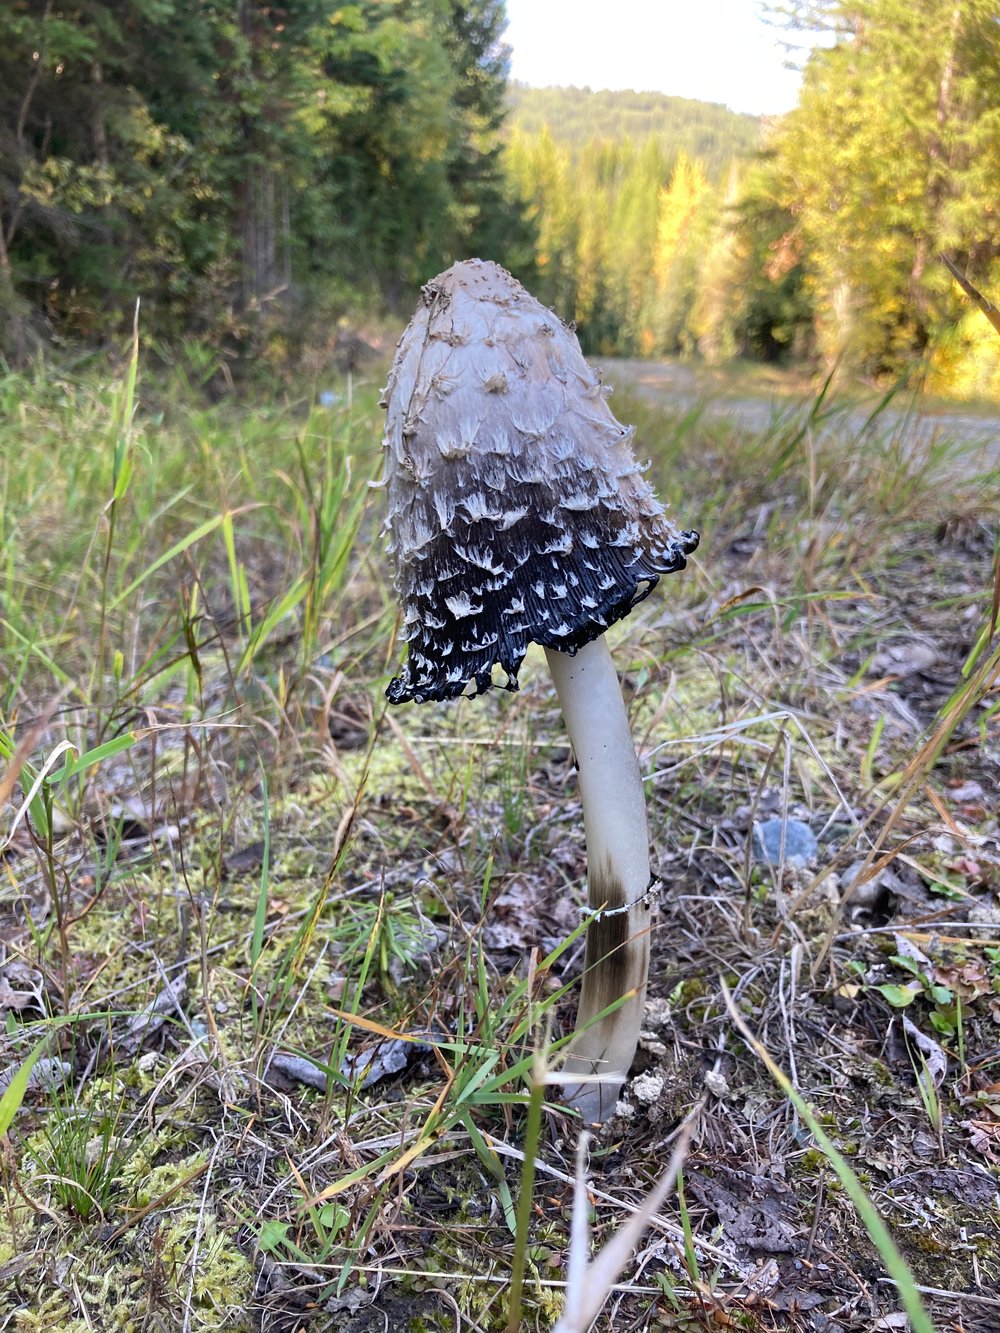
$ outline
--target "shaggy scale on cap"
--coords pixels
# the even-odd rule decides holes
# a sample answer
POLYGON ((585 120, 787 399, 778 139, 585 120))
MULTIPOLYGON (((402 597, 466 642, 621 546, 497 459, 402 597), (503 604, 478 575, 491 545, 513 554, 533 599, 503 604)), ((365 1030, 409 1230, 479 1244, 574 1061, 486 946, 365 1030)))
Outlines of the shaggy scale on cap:
POLYGON ((530 641, 571 655, 623 617, 657 584, 660 574, 682 569, 698 542, 697 532, 680 532, 668 521, 631 450, 632 429, 619 424, 605 402, 607 391, 583 357, 575 335, 498 264, 470 259, 455 265, 424 286, 420 306, 402 336, 384 394, 388 552, 394 558, 409 658, 386 692, 390 702, 442 700, 491 689, 496 664, 507 674, 506 689, 517 690, 517 672, 530 641))

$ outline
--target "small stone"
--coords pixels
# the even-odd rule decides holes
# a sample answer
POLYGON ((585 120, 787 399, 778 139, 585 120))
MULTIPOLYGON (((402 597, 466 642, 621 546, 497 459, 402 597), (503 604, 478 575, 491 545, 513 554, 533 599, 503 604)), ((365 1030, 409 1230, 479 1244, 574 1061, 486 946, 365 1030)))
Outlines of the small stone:
POLYGON ((720 1099, 728 1098, 730 1090, 726 1079, 719 1071, 711 1070, 706 1072, 704 1082, 707 1089, 712 1095, 720 1099))
POLYGON ((818 856, 818 844, 810 827, 802 821, 795 819, 784 821, 779 818, 773 818, 754 824, 752 837, 753 849, 760 860, 770 864, 777 864, 781 862, 782 841, 784 841, 784 863, 801 867, 818 856))
POLYGON ((357 1054, 349 1054, 342 1064, 340 1072, 347 1078, 353 1080, 364 1074, 361 1087, 366 1089, 384 1078, 402 1072, 407 1066, 416 1047, 424 1048, 422 1043, 417 1044, 393 1038, 382 1042, 357 1054))
POLYGON ((995 905, 988 902, 979 902, 971 905, 967 910, 967 915, 969 920, 979 924, 996 928, 1000 928, 1000 906, 995 905))
POLYGON ((637 1076, 632 1081, 630 1088, 631 1094, 636 1100, 645 1105, 651 1105, 662 1095, 664 1088, 664 1080, 662 1076, 650 1073, 645 1073, 637 1076))
POLYGON ((654 1034, 657 1030, 661 1031, 669 1027, 672 1021, 671 1007, 669 1001, 662 997, 647 997, 645 1008, 645 1022, 647 1030, 651 1029, 654 1034))
POLYGON ((888 645, 874 658, 872 665, 874 670, 880 673, 904 678, 925 671, 937 661, 938 655, 937 649, 931 644, 923 641, 914 640, 909 642, 901 642, 888 645))
POLYGON ((668 1051, 666 1046, 655 1034, 644 1031, 639 1035, 639 1048, 655 1060, 665 1061, 668 1056, 668 1051))

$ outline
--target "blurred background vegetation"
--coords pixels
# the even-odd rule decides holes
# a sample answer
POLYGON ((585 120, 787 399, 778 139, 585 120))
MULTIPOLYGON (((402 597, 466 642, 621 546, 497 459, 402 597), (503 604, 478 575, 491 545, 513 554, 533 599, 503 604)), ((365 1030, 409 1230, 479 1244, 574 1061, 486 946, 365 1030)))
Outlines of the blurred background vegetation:
POLYGON ((509 86, 504 0, 290 0, 273 6, 252 0, 13 0, 0 8, 0 353, 20 365, 51 345, 98 348, 130 326, 138 297, 148 346, 200 341, 230 367, 319 365, 367 319, 405 315, 420 283, 457 258, 474 253, 503 262, 577 326, 588 352, 632 356, 747 357, 823 370, 834 364, 875 379, 897 376, 919 361, 936 391, 959 396, 1000 396, 998 360, 986 322, 966 305, 936 255, 944 251, 986 293, 1000 289, 1000 24, 989 0, 792 0, 771 16, 791 29, 826 30, 829 42, 809 55, 799 105, 787 116, 764 121, 709 104, 652 94, 509 86))

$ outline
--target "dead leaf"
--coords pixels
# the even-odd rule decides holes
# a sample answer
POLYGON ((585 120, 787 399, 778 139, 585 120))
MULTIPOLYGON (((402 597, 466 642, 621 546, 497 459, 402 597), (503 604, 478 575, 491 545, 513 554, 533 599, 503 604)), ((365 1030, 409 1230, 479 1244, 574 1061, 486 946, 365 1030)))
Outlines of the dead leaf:
POLYGON ((904 1312, 894 1312, 882 1317, 873 1325, 874 1330, 904 1330, 909 1329, 910 1325, 909 1317, 904 1312))
POLYGON ((754 1253, 777 1254, 796 1252, 796 1230, 787 1209, 784 1191, 772 1179, 734 1170, 725 1172, 725 1182, 720 1178, 723 1173, 719 1169, 719 1175, 714 1177, 700 1171, 692 1173, 688 1181, 689 1188, 698 1200, 714 1210, 720 1221, 727 1240, 740 1249, 754 1253))
POLYGON ((178 1008, 187 986, 187 976, 181 972, 174 980, 167 982, 146 1009, 133 1017, 128 1021, 124 1035, 119 1039, 119 1046, 125 1053, 131 1053, 139 1049, 143 1042, 160 1030, 169 1014, 178 1008))
POLYGON ((922 968, 930 967, 932 960, 908 937, 895 932, 893 939, 897 955, 916 963, 922 968))
POLYGON ((962 856, 946 863, 946 868, 964 875, 972 880, 980 880, 983 876, 983 870, 978 861, 962 856))
POLYGON ((947 1057, 942 1047, 935 1041, 924 1033, 904 1013, 902 1017, 904 1031, 921 1053, 927 1070, 935 1086, 940 1086, 947 1070, 947 1057))
POLYGON ((224 879, 236 875, 250 873, 258 870, 263 866, 264 846, 264 841, 256 841, 240 849, 225 856, 223 862, 223 873, 224 879))
MULTIPOLYGON (((41 1090, 52 1091, 62 1086, 72 1075, 72 1067, 69 1063, 53 1058, 43 1058, 36 1061, 29 1074, 25 1090, 41 1090)), ((4 1094, 21 1067, 20 1061, 16 1063, 0 1074, 0 1097, 4 1094)))
POLYGON ((997 1159, 997 1155, 1000 1150, 1000 1125, 978 1120, 961 1121, 961 1126, 969 1132, 970 1146, 984 1157, 992 1161, 997 1159))
POLYGON ((960 996, 963 1004, 969 1004, 983 994, 992 993, 992 982, 985 965, 979 960, 971 959, 960 965, 939 964, 932 967, 929 974, 935 984, 946 986, 960 996))
POLYGON ((948 789, 948 795, 953 802, 982 802, 985 797, 984 789, 978 781, 967 781, 948 789))
POLYGON ((44 995, 44 981, 41 973, 17 960, 13 960, 0 970, 0 1010, 19 1012, 29 1008, 45 1012, 44 995))

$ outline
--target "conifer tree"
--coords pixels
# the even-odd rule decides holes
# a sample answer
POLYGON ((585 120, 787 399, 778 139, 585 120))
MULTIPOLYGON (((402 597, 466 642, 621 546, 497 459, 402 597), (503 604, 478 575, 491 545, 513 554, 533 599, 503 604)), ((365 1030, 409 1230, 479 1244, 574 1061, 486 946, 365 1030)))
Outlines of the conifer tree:
POLYGON ((520 247, 522 272, 533 247, 518 203, 502 176, 500 147, 507 69, 501 0, 358 0, 332 7, 321 0, 241 0, 71 0, 57 7, 49 0, 17 0, 0 8, 0 228, 0 351, 23 357, 46 331, 90 339, 126 325, 141 294, 150 333, 190 331, 243 344, 262 314, 297 322, 304 302, 353 291, 407 305, 415 285, 470 248, 520 247))
POLYGON ((655 343, 658 350, 670 353, 690 350, 693 340, 688 337, 688 320, 700 280, 701 252, 714 210, 709 184, 702 164, 682 151, 677 157, 668 185, 660 190, 656 242, 653 260, 653 274, 655 282, 655 343))
POLYGON ((778 162, 787 183, 785 202, 797 214, 816 311, 818 344, 828 360, 845 353, 863 369, 875 373, 894 369, 929 343, 941 318, 955 310, 946 277, 930 259, 942 247, 968 261, 976 275, 987 275, 998 249, 988 219, 995 207, 995 181, 1000 178, 1000 127, 996 74, 1000 64, 1000 30, 993 5, 984 0, 833 0, 816 13, 816 5, 793 9, 794 20, 828 22, 840 38, 832 49, 815 51, 808 62, 800 104, 785 120, 774 139, 778 162))

